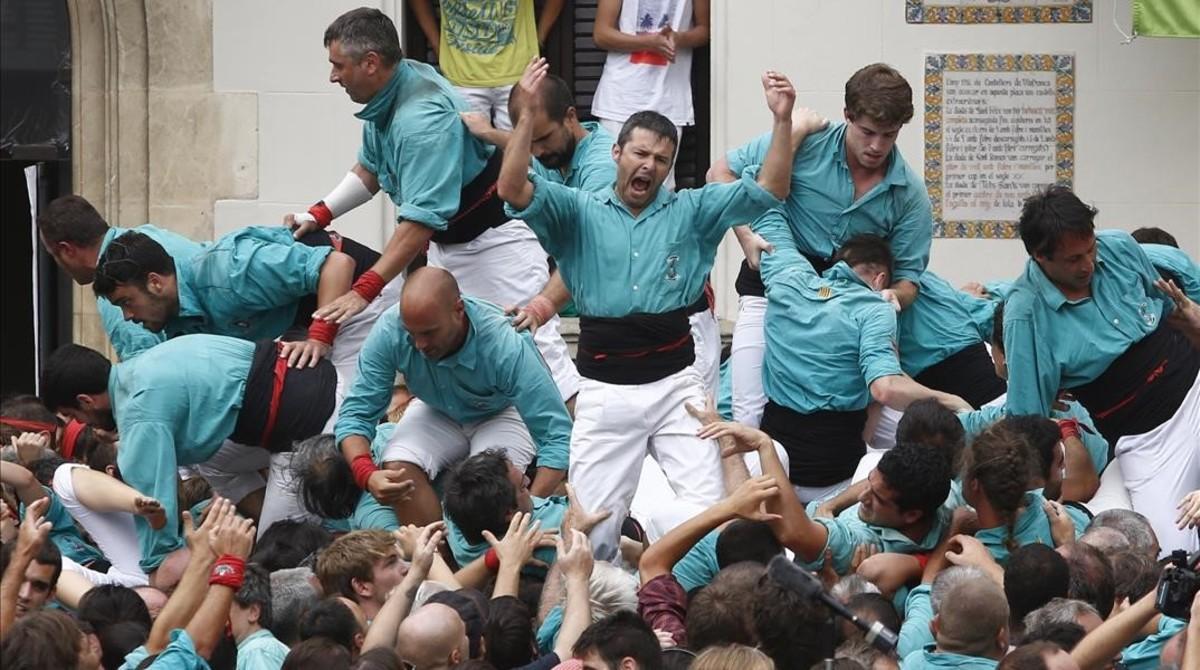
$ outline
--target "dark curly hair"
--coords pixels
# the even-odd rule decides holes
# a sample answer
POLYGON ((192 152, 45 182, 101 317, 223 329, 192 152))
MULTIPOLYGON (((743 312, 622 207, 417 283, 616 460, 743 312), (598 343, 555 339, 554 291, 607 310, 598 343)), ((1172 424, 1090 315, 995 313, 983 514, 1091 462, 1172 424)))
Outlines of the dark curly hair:
POLYGON ((951 468, 943 453, 939 450, 912 443, 901 443, 884 454, 876 468, 890 487, 898 493, 896 503, 901 511, 919 510, 926 515, 932 515, 945 501, 950 489, 951 468))

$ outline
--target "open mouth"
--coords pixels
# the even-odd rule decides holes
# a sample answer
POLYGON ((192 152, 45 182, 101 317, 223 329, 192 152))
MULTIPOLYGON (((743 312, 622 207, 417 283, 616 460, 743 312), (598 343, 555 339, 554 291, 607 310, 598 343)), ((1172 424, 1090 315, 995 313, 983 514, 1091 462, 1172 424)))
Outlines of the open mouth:
POLYGON ((649 192, 652 182, 648 177, 636 176, 630 181, 630 188, 631 192, 637 195, 643 195, 649 192))

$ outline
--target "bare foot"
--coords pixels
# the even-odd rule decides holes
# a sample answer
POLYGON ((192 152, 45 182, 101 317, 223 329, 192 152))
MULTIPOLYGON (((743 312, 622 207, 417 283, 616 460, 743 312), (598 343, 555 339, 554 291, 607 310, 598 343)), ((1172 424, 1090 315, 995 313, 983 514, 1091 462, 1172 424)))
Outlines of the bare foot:
POLYGON ((138 496, 135 501, 135 513, 146 518, 153 530, 161 530, 166 524, 166 515, 165 511, 159 502, 153 498, 138 496))

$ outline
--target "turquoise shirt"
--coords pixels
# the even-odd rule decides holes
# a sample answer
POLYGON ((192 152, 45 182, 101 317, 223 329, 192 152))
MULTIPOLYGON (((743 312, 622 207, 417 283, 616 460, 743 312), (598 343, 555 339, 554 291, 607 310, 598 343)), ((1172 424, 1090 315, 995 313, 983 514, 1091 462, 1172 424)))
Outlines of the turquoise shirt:
POLYGON ((922 670, 926 668, 955 668, 961 670, 992 670, 997 667, 998 661, 986 658, 936 651, 936 644, 930 644, 923 649, 911 652, 900 663, 901 670, 922 670))
POLYGON ((595 193, 602 193, 612 188, 616 178, 616 165, 612 157, 612 147, 615 142, 613 137, 596 122, 589 121, 581 124, 588 132, 587 136, 578 141, 565 176, 560 170, 546 167, 539 161, 533 160, 532 170, 545 180, 595 193))
POLYGON ((109 378, 108 391, 121 440, 117 458, 123 480, 142 494, 156 498, 166 510, 167 525, 161 530, 153 532, 142 515, 134 517, 141 547, 141 566, 147 573, 157 568, 166 554, 184 545, 178 529, 176 480, 178 467, 208 461, 235 428, 255 350, 254 343, 238 339, 211 335, 192 335, 171 339, 127 361, 112 366, 109 378))
POLYGON ((881 377, 902 374, 896 351, 896 311, 842 261, 820 275, 798 250, 782 215, 774 211, 753 223, 753 229, 776 248, 762 257, 761 270, 768 303, 764 329, 766 344, 763 366, 763 388, 768 399, 804 414, 821 410, 846 411, 863 409, 871 400, 869 385, 881 377))
MULTIPOLYGON (((51 526, 49 537, 63 555, 82 565, 88 565, 97 560, 105 559, 104 554, 97 548, 85 540, 77 527, 73 518, 54 492, 50 488, 43 486, 49 502, 44 518, 51 526)), ((22 502, 18 507, 18 518, 24 518, 26 506, 22 502)))
POLYGON ((937 643, 930 626, 934 616, 931 597, 931 584, 922 584, 909 591, 905 603, 903 624, 898 632, 898 641, 895 653, 901 658, 905 658, 911 653, 922 650, 926 647, 937 643))
MULTIPOLYGON (((460 566, 464 566, 484 555, 491 545, 485 540, 478 543, 471 543, 448 515, 445 519, 447 541, 455 559, 460 566)), ((568 501, 566 497, 555 496, 547 498, 531 496, 532 506, 532 521, 541 521, 541 531, 556 530, 560 528, 565 514, 568 508, 568 501)), ((556 558, 556 550, 551 547, 543 547, 535 550, 534 557, 550 566, 556 558)), ((527 565, 522 572, 544 578, 547 569, 527 565)))
POLYGON ((1126 647, 1121 654, 1121 659, 1125 665, 1127 670, 1154 670, 1160 667, 1159 662, 1163 648, 1170 639, 1184 630, 1187 626, 1187 621, 1161 616, 1155 633, 1126 647))
POLYGON ((723 421, 733 421, 732 381, 731 356, 721 363, 719 370, 719 388, 717 402, 717 410, 723 421))
MULTIPOLYGON (((166 340, 165 334, 151 332, 139 324, 125 320, 121 310, 105 298, 97 297, 96 302, 101 321, 113 348, 120 360, 126 360, 166 340)), ((103 255, 114 238, 131 230, 142 233, 161 245, 177 264, 200 252, 206 246, 175 233, 147 224, 132 229, 110 228, 101 240, 99 254, 103 255)))
POLYGON ((409 390, 425 403, 461 424, 485 420, 512 406, 519 412, 537 446, 538 466, 566 470, 572 424, 555 383, 528 333, 517 333, 497 305, 463 295, 469 331, 460 350, 439 360, 432 360, 417 351, 394 307, 376 321, 359 354, 358 375, 343 403, 334 429, 338 444, 353 434, 373 440, 377 425, 388 407, 397 370, 403 373, 409 390))
MULTIPOLYGON (((1066 401, 1067 406, 1065 410, 1051 409, 1050 418, 1055 419, 1074 418, 1081 424, 1081 440, 1088 453, 1097 474, 1101 473, 1108 464, 1109 456, 1109 445, 1106 439, 1095 429, 1093 421, 1088 410, 1075 400, 1066 401)), ((961 412, 957 415, 964 428, 968 443, 984 430, 1008 414, 1006 405, 991 405, 969 412, 961 412)))
MULTIPOLYGON (((842 244, 855 234, 870 233, 888 240, 894 257, 894 280, 904 279, 916 282, 928 264, 932 235, 932 209, 923 179, 909 167, 895 146, 889 154, 887 170, 881 182, 857 200, 845 152, 846 123, 836 123, 805 138, 794 158, 790 193, 786 200, 785 213, 799 249, 805 254, 831 259, 842 244)), ((769 133, 727 153, 728 166, 736 175, 748 166, 762 163, 770 144, 769 133)))
POLYGON ((824 556, 827 551, 832 553, 833 567, 838 574, 847 574, 856 547, 863 544, 869 544, 884 552, 911 554, 931 551, 937 544, 950 523, 952 512, 943 507, 934 512, 934 523, 925 536, 918 541, 914 541, 896 529, 867 523, 859 517, 860 504, 856 503, 832 519, 813 516, 819 500, 808 503, 807 512, 812 520, 825 526, 828 533, 825 547, 817 554, 817 560, 805 562, 797 556, 797 562, 811 570, 819 570, 824 562, 824 556))
POLYGON ((1132 345, 1158 328, 1170 302, 1153 286, 1159 275, 1140 245, 1125 231, 1107 230, 1096 233, 1097 252, 1090 296, 1070 302, 1048 278, 1033 259, 1028 260, 1023 275, 1015 281, 1004 311, 1004 342, 1008 371, 1008 411, 1012 414, 1048 414, 1060 389, 1070 389, 1092 382, 1132 345))
POLYGON ((405 58, 398 63, 390 80, 355 116, 363 121, 362 144, 356 160, 377 177, 380 187, 395 202, 397 221, 412 221, 437 231, 446 230, 449 219, 459 211, 461 189, 482 172, 493 149, 466 131, 458 113, 470 110, 447 81, 429 65, 405 58))
POLYGON ((708 184, 701 188, 672 192, 661 188, 654 199, 637 217, 633 216, 612 188, 599 194, 563 186, 531 173, 534 192, 528 207, 519 211, 506 204, 508 216, 524 220, 538 237, 544 249, 557 260, 561 275, 582 315, 597 317, 623 317, 634 313, 659 314, 688 306, 700 294, 726 229, 757 217, 780 202, 755 182, 750 170, 740 180, 730 184, 708 184))
POLYGON ((277 640, 269 630, 263 629, 248 636, 237 644, 237 657, 236 670, 280 670, 290 650, 288 646, 277 640))
POLYGON ((1188 254, 1177 248, 1166 245, 1150 244, 1141 244, 1142 248, 1152 263, 1161 273, 1165 272, 1172 276, 1178 286, 1193 301, 1200 302, 1200 266, 1188 254))
POLYGON ((914 302, 898 316, 900 363, 905 373, 913 377, 967 347, 990 341, 992 317, 995 308, 992 302, 976 298, 954 288, 944 279, 930 271, 925 271, 917 281, 919 292, 914 302))
MULTIPOLYGON (((159 653, 151 664, 147 667, 154 670, 209 670, 210 667, 206 660, 197 653, 193 642, 185 629, 175 629, 170 632, 168 645, 159 653)), ((119 670, 136 670, 149 655, 143 644, 127 654, 119 670)))
MULTIPOLYGON (((1016 547, 1039 543, 1054 548, 1049 519, 1042 506, 1046 500, 1040 489, 1025 493, 1024 507, 1014 523, 1011 535, 1016 547)), ((1005 526, 977 530, 975 537, 984 545, 995 560, 1003 567, 1006 563, 1010 553, 1007 546, 1010 530, 1005 526)), ((1075 526, 1075 538, 1081 536, 1091 520, 1087 513, 1073 505, 1063 505, 1064 509, 1075 526)))
MULTIPOLYGON (((368 492, 364 491, 359 500, 358 504, 349 521, 350 530, 371 529, 378 529, 391 531, 399 529, 400 525, 393 509, 380 503, 368 492)), ((371 444, 371 452, 372 460, 377 464, 382 464, 382 454, 396 427, 396 423, 385 423, 379 425, 376 430, 376 434, 371 444)))
POLYGON ((687 593, 711 583, 720 570, 717 560, 717 542, 720 534, 720 530, 712 530, 698 541, 675 565, 672 570, 673 575, 687 593))
POLYGON ((298 304, 303 298, 316 293, 322 266, 332 251, 332 247, 313 247, 296 243, 288 227, 248 227, 226 235, 187 261, 177 262, 176 269, 180 312, 165 324, 164 331, 169 338, 185 334, 208 333, 256 341, 275 339, 284 333, 296 320, 298 304))

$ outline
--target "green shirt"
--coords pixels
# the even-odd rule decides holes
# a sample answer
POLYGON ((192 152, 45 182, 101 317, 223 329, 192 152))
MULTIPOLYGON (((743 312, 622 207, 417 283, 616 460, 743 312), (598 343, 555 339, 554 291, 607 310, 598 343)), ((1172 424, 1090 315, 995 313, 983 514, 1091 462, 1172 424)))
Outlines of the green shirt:
POLYGON ((447 81, 430 66, 405 58, 398 63, 391 79, 355 116, 363 120, 362 144, 357 159, 360 164, 377 177, 381 188, 394 201, 398 221, 409 220, 437 231, 445 230, 451 217, 459 211, 461 189, 481 173, 493 150, 466 131, 458 113, 470 110, 447 81))
POLYGON ((914 302, 898 315, 900 363, 905 373, 913 377, 967 347, 990 341, 992 316, 995 308, 992 302, 976 298, 954 288, 944 279, 930 271, 925 271, 917 281, 919 292, 914 302))
POLYGON ((753 223, 753 229, 776 248, 762 258, 761 272, 768 303, 764 329, 766 344, 763 366, 763 389, 769 399, 803 414, 822 410, 845 411, 864 409, 871 400, 869 385, 881 377, 902 374, 895 350, 896 320, 895 309, 862 281, 844 262, 838 262, 821 276, 798 250, 788 227, 779 212, 772 212, 753 223))
POLYGON ((945 508, 939 508, 935 513, 933 526, 920 541, 914 541, 896 529, 867 523, 859 517, 860 504, 856 503, 832 519, 813 516, 819 501, 808 503, 807 512, 812 520, 825 526, 828 532, 825 546, 817 555, 817 560, 804 562, 797 557, 798 561, 808 569, 815 570, 822 568, 826 551, 832 552, 833 567, 838 574, 847 574, 856 547, 863 544, 869 544, 884 552, 911 554, 931 551, 940 540, 942 535, 949 526, 952 514, 945 508))
MULTIPOLYGON (((1023 504, 1024 508, 1017 517, 1011 531, 1011 538, 1017 547, 1032 544, 1042 544, 1052 548, 1056 546, 1052 537, 1049 519, 1042 506, 1046 500, 1040 490, 1026 492, 1023 504)), ((1002 566, 1006 564, 1009 556, 1008 542, 1010 535, 1010 530, 1005 526, 977 530, 975 537, 984 545, 995 560, 1002 566)), ((1074 525, 1076 539, 1082 534, 1091 520, 1088 514, 1074 505, 1064 505, 1064 509, 1074 525)))
POLYGON ((931 584, 922 584, 909 591, 905 603, 903 624, 898 632, 897 655, 902 659, 936 642, 930 625, 934 617, 931 596, 931 584))
POLYGON ((1159 662, 1163 648, 1170 639, 1184 630, 1187 626, 1187 621, 1161 616, 1155 633, 1126 647, 1121 654, 1121 659, 1127 670, 1154 670, 1160 667, 1159 662))
POLYGON ((1165 245, 1151 244, 1140 245, 1153 264, 1161 274, 1174 280, 1177 286, 1194 301, 1200 302, 1200 266, 1188 254, 1177 248, 1165 245))
POLYGON ((720 534, 720 530, 713 530, 707 534, 691 548, 673 567, 672 573, 685 591, 689 592, 709 584, 716 576, 720 569, 717 560, 717 542, 720 534))
POLYGON ((296 243, 289 228, 281 227, 247 227, 226 235, 192 257, 176 264, 179 305, 179 313, 165 324, 164 331, 169 338, 184 334, 208 333, 256 341, 277 338, 296 322, 298 304, 302 299, 317 292, 321 268, 333 249, 329 247, 313 247, 296 243))
MULTIPOLYGON (((794 157, 790 192, 786 200, 785 213, 799 249, 806 254, 823 258, 832 258, 840 246, 852 236, 863 233, 873 234, 888 240, 894 257, 894 279, 917 280, 928 264, 932 235, 932 209, 923 179, 909 167, 895 146, 889 154, 887 170, 881 182, 857 199, 845 152, 846 123, 833 123, 828 128, 807 136, 794 157)), ((765 134, 727 153, 728 166, 736 175, 748 166, 762 163, 770 144, 770 134, 765 134)))
POLYGON ((141 568, 147 572, 154 570, 168 553, 184 545, 178 529, 176 480, 178 467, 208 461, 234 429, 242 403, 255 348, 254 342, 212 335, 191 335, 171 339, 111 368, 108 390, 121 440, 117 458, 123 481, 143 494, 158 499, 166 511, 167 526, 154 532, 142 516, 134 517, 141 547, 141 568))
POLYGON ((998 661, 986 658, 936 651, 936 644, 930 644, 923 649, 911 652, 900 663, 901 670, 922 670, 926 668, 955 668, 961 670, 992 670, 997 667, 998 661))
POLYGON ((290 650, 288 646, 276 639, 270 630, 262 629, 248 636, 237 644, 237 657, 236 670, 279 670, 290 650))
MULTIPOLYGON (((97 296, 96 301, 102 324, 108 336, 110 343, 120 360, 126 360, 164 341, 167 336, 163 333, 152 333, 139 324, 125 320, 121 309, 112 304, 108 299, 97 296)), ((162 246, 175 261, 177 265, 204 249, 204 244, 195 242, 178 234, 147 224, 132 229, 110 228, 102 238, 99 250, 100 257, 104 254, 112 240, 131 230, 144 234, 162 246)))
MULTIPOLYGON (((52 489, 42 486, 49 502, 44 519, 51 524, 50 539, 63 555, 82 565, 88 565, 95 561, 105 558, 102 552, 84 539, 72 517, 52 489)), ((26 507, 22 502, 18 507, 18 517, 24 519, 26 507)))
POLYGON ((600 194, 567 187, 531 173, 534 190, 532 200, 523 211, 506 206, 509 216, 524 220, 536 234, 544 249, 557 260, 561 275, 583 316, 621 317, 636 313, 659 314, 686 307, 699 295, 714 260, 717 247, 726 229, 756 218, 780 202, 755 182, 750 170, 740 180, 729 184, 712 183, 700 188, 672 192, 660 188, 654 201, 635 217, 612 189, 600 194))
POLYGON ((415 347, 398 314, 399 308, 390 309, 376 321, 359 354, 358 374, 341 407, 334 431, 339 444, 353 434, 372 440, 389 403, 396 374, 402 372, 409 390, 426 404, 458 423, 471 423, 489 418, 510 407, 516 407, 537 446, 538 466, 566 470, 572 423, 554 381, 528 333, 517 333, 497 305, 463 295, 468 327, 467 337, 458 351, 439 360, 428 359, 415 347))
POLYGON ((540 161, 534 160, 531 169, 542 178, 555 183, 596 193, 603 193, 612 188, 616 178, 616 164, 612 157, 612 147, 615 142, 612 136, 597 122, 588 121, 581 124, 588 134, 576 144, 565 176, 560 170, 546 167, 540 161))
POLYGON ((1033 259, 1028 260, 1023 275, 1015 281, 1004 311, 1004 347, 1009 375, 1007 404, 1009 413, 1048 415, 1060 389, 1070 389, 1092 382, 1132 345, 1158 328, 1165 312, 1171 308, 1169 301, 1153 286, 1159 275, 1140 245, 1125 231, 1107 230, 1096 233, 1097 252, 1090 296, 1072 302, 1048 279, 1033 259))

